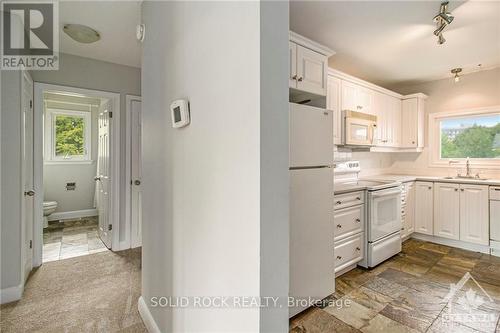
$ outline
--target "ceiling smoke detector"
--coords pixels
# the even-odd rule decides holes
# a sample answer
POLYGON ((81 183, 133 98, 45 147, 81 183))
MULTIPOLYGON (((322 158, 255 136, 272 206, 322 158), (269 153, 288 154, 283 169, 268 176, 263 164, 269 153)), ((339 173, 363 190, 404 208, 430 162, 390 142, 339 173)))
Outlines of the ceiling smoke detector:
POLYGON ((440 10, 439 14, 436 15, 433 20, 436 22, 437 29, 434 31, 434 35, 438 37, 438 43, 439 45, 444 44, 445 40, 446 41, 442 34, 447 25, 451 24, 454 19, 454 16, 449 12, 448 11, 448 6, 449 2, 447 0, 446 2, 442 2, 440 6, 440 10))
POLYGON ((454 82, 456 82, 456 83, 460 81, 460 78, 459 73, 463 72, 462 71, 462 68, 455 68, 451 70, 451 73, 454 74, 454 82))
POLYGON ((78 42, 87 44, 92 43, 98 41, 101 37, 99 33, 95 30, 87 26, 78 24, 64 24, 63 30, 66 34, 74 40, 78 42))

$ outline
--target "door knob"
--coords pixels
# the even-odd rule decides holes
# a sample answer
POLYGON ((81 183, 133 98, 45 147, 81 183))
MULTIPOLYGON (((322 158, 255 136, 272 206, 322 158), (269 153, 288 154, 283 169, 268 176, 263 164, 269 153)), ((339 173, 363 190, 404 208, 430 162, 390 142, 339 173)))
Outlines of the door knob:
POLYGON ((24 194, 26 196, 34 196, 35 194, 36 193, 32 190, 28 190, 30 191, 25 191, 24 194))
POLYGON ((96 181, 100 181, 101 179, 101 177, 99 176, 95 176, 94 179, 96 181))
POLYGON ((134 183, 134 185, 139 186, 141 183, 141 181, 139 180, 135 180, 134 183))

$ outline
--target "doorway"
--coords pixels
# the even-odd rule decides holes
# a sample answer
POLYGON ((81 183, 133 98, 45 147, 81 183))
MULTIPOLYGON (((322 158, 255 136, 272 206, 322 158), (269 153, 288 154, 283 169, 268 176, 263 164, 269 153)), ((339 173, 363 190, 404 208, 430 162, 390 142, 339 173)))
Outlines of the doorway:
POLYGON ((44 262, 62 259, 114 249, 118 246, 119 226, 118 220, 119 202, 119 94, 100 91, 39 83, 35 83, 34 134, 35 151, 34 166, 39 172, 34 175, 35 192, 40 193, 34 205, 34 266, 38 266, 44 262))

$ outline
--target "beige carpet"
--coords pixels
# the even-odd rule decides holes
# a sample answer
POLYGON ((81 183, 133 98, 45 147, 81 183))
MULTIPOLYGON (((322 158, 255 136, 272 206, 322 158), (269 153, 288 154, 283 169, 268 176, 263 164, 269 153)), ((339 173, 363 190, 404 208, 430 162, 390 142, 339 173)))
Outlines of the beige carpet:
POLYGON ((141 285, 141 254, 139 249, 118 252, 104 252, 47 263, 32 273, 26 285, 23 298, 19 301, 0 306, 0 329, 1 333, 16 332, 48 332, 52 333, 63 332, 147 332, 137 310, 137 301, 140 295, 141 285))

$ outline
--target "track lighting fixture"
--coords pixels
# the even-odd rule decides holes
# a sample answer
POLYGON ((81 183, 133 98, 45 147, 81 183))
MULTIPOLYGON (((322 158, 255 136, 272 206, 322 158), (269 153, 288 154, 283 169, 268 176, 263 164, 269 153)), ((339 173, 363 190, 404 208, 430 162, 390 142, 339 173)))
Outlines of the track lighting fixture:
POLYGON ((441 3, 440 8, 440 13, 435 16, 433 20, 436 22, 437 29, 434 31, 434 35, 438 37, 438 44, 442 44, 446 41, 442 35, 443 31, 446 27, 447 25, 451 24, 454 19, 454 15, 453 17, 450 12, 447 11, 448 3, 450 2, 446 1, 441 3))
POLYGON ((454 74, 454 82, 457 83, 461 80, 460 79, 459 73, 463 72, 462 71, 462 68, 455 68, 451 70, 451 73, 454 74))

